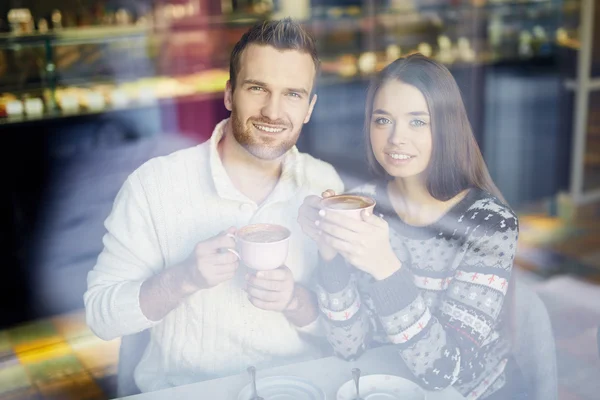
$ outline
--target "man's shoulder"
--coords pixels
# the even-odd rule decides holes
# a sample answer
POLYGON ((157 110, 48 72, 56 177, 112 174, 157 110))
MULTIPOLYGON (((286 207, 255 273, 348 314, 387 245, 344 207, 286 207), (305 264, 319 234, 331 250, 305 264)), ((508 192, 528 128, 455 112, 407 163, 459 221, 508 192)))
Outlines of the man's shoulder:
POLYGON ((156 157, 150 159, 143 164, 133 173, 143 182, 150 180, 159 180, 162 178, 167 178, 171 179, 177 176, 185 176, 187 170, 193 170, 197 167, 200 168, 203 163, 207 160, 208 154, 208 143, 206 142, 201 144, 182 149, 177 150, 169 154, 156 157))
POLYGON ((327 162, 317 158, 307 153, 303 153, 299 152, 299 157, 301 157, 303 161, 306 175, 311 177, 316 176, 323 173, 331 174, 336 176, 338 175, 335 169, 331 164, 327 162))
POLYGON ((343 189, 343 184, 339 175, 333 166, 327 162, 319 159, 307 153, 299 153, 299 157, 302 159, 303 171, 306 183, 312 188, 317 188, 317 190, 324 190, 328 189, 341 190, 343 189))

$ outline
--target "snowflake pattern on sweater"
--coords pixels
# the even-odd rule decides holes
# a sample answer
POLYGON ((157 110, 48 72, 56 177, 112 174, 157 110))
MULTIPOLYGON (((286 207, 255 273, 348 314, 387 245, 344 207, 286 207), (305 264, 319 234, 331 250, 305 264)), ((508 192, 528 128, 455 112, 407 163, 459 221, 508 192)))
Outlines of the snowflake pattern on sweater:
POLYGON ((474 188, 457 204, 435 223, 425 227, 413 227, 400 220, 390 204, 385 185, 370 184, 351 192, 372 196, 378 201, 374 213, 381 216, 389 223, 391 245, 403 267, 389 278, 379 281, 351 266, 340 256, 329 262, 323 262, 318 272, 319 304, 328 326, 328 339, 337 355, 348 360, 357 358, 368 348, 383 344, 395 344, 401 358, 426 390, 439 390, 453 384, 467 399, 483 399, 504 385, 504 369, 510 347, 503 326, 503 307, 514 260, 518 235, 518 221, 514 212, 489 193, 474 188))

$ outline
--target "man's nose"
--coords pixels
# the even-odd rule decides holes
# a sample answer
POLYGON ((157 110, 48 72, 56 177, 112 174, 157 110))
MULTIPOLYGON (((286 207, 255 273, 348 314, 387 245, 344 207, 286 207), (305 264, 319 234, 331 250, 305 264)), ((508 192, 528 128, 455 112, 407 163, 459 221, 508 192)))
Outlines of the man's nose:
POLYGON ((266 117, 273 121, 280 119, 281 115, 281 106, 279 96, 271 94, 266 101, 260 113, 265 117, 266 117))

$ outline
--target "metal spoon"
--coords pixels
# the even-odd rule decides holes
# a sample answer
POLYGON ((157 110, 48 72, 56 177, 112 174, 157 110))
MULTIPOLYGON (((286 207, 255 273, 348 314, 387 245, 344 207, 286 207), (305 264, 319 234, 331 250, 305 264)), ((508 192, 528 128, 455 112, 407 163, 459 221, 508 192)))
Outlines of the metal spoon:
POLYGON ((254 366, 250 366, 247 370, 251 377, 252 387, 252 392, 253 394, 251 399, 249 400, 264 400, 262 397, 258 396, 257 392, 256 381, 256 369, 254 366))
POLYGON ((355 383, 356 389, 356 396, 354 400, 363 400, 360 396, 359 387, 359 383, 361 371, 357 368, 353 368, 355 369, 352 369, 353 378, 355 383))

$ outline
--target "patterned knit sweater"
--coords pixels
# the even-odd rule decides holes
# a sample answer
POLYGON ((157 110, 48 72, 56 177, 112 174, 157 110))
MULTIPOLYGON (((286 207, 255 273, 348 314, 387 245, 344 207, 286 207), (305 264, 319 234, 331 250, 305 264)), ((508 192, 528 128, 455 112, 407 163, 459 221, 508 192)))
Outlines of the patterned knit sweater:
POLYGON ((387 279, 379 281, 351 266, 340 255, 328 263, 324 261, 318 271, 320 308, 328 324, 328 339, 338 356, 353 360, 368 348, 383 344, 395 344, 401 358, 426 390, 439 390, 452 385, 468 399, 486 398, 505 384, 504 372, 510 347, 503 321, 503 307, 516 249, 519 223, 514 212, 490 194, 479 189, 471 189, 464 198, 435 223, 425 227, 410 226, 399 219, 391 206, 385 184, 371 184, 352 191, 374 197, 377 201, 376 214, 381 216, 389 223, 391 244, 403 267, 387 279))

